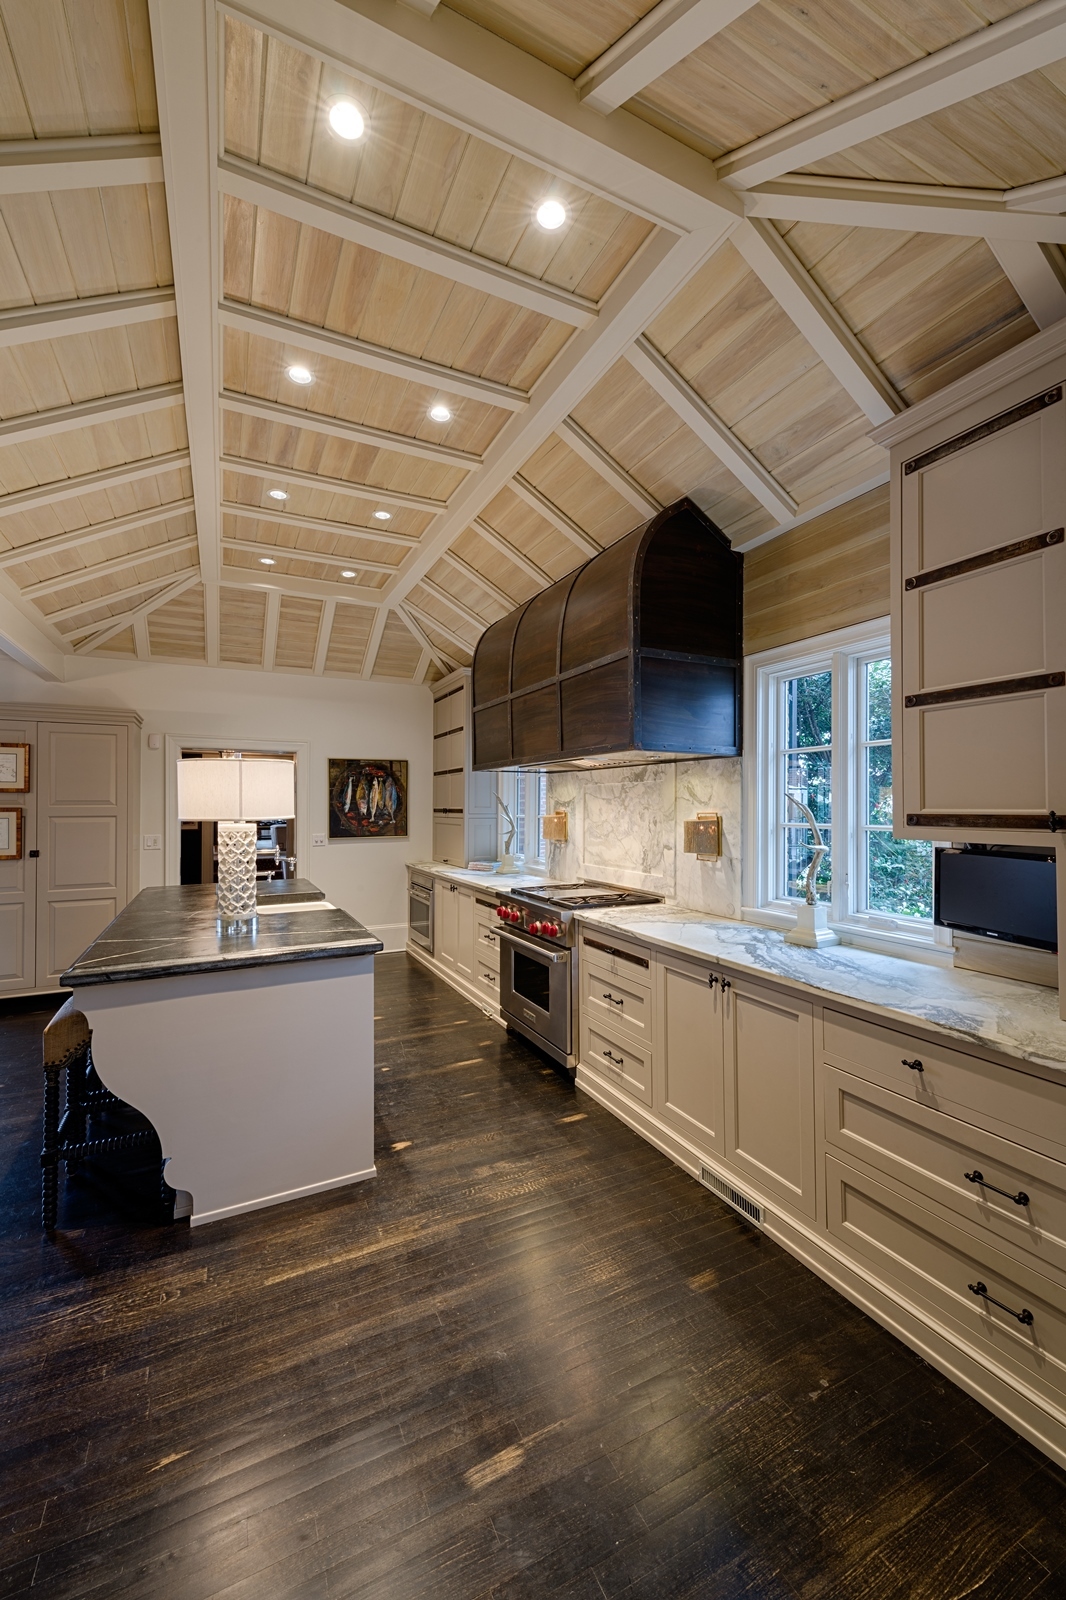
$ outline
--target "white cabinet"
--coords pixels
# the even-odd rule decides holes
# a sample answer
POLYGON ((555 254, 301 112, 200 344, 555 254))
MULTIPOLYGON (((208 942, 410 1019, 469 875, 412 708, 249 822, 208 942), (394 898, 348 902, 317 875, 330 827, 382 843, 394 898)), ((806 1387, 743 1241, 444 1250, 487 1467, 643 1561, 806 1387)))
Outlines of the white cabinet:
POLYGON ((136 893, 139 792, 139 717, 71 708, 27 707, 25 719, 5 718, 0 724, 0 742, 30 744, 30 791, 4 796, 0 804, 19 807, 23 815, 23 859, 0 863, 0 994, 56 990, 62 973, 136 893))
POLYGON ((898 664, 894 732, 897 769, 895 831, 911 837, 1038 844, 1066 803, 1066 330, 1060 323, 883 426, 874 436, 890 446, 892 479, 893 657, 898 664))
POLYGON ((813 1013, 811 1002, 767 985, 737 978, 725 979, 724 1026, 725 1080, 725 1155, 730 1164, 748 1175, 765 1192, 812 1218, 816 1212, 813 1013))
POLYGON ((724 1061, 723 996, 718 973, 699 965, 671 957, 660 957, 657 966, 659 1009, 659 1039, 655 1105, 663 1119, 705 1153, 723 1154, 724 1061))
POLYGON ((438 879, 434 886, 434 956, 444 966, 457 975, 469 981, 474 978, 476 961, 475 914, 475 896, 473 890, 438 879))
POLYGON ((475 953, 475 898, 473 890, 457 887, 455 896, 457 903, 457 933, 456 968, 459 975, 468 980, 473 980, 476 960, 475 953))

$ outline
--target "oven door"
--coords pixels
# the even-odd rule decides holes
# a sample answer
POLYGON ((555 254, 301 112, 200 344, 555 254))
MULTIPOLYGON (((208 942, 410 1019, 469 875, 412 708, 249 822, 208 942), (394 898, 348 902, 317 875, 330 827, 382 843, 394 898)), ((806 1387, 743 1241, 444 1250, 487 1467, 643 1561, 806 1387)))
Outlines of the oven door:
POLYGON ((423 947, 432 955, 433 949, 433 911, 432 888, 420 882, 411 881, 409 888, 409 935, 411 942, 423 947))
POLYGON ((505 1020, 513 1020, 521 1031, 544 1041, 553 1054, 568 1057, 571 1051, 570 971, 571 957, 569 949, 547 949, 528 939, 501 929, 501 1011, 505 1020))

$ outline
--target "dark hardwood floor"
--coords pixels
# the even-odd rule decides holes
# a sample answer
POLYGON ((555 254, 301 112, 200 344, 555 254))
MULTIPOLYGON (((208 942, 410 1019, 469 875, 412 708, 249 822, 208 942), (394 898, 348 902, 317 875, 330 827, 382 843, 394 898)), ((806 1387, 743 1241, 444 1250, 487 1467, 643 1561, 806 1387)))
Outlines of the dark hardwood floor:
POLYGON ((598 1107, 547 1064, 402 955, 378 958, 377 1180, 201 1229, 135 1227, 72 1187, 53 1243, 39 1233, 40 1012, 0 1020, 3 1256, 0 1268, 0 1596, 112 1600, 469 1600, 568 1595, 573 1600, 1015 1600, 1066 1596, 1066 1475, 598 1107))

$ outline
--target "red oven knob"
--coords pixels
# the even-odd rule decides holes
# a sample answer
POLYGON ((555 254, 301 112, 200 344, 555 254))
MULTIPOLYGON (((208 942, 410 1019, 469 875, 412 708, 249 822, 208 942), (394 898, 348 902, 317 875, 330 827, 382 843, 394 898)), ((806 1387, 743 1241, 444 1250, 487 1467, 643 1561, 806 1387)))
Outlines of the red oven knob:
POLYGON ((517 908, 511 908, 508 913, 509 920, 512 924, 520 922, 522 914, 517 908))
POLYGON ((539 922, 532 922, 529 926, 529 933, 537 935, 547 931, 547 925, 539 922))
POLYGON ((499 919, 504 920, 508 918, 508 912, 506 908, 502 906, 498 906, 496 909, 496 914, 499 919))
POLYGON ((560 932, 559 926, 554 923, 547 923, 542 926, 542 930, 545 935, 552 938, 558 937, 560 932))

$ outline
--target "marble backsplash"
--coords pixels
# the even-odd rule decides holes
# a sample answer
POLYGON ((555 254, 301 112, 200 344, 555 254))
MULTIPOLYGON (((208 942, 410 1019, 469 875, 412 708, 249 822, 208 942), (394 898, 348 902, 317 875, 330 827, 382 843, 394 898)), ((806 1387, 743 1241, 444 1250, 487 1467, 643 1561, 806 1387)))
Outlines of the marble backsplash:
POLYGON ((569 815, 568 843, 548 845, 548 874, 559 881, 586 877, 662 894, 670 903, 726 917, 739 917, 741 904, 740 838, 742 807, 740 759, 726 759, 548 774, 547 810, 565 809, 569 815), (703 811, 720 812, 723 826, 723 853, 719 860, 702 862, 683 851, 683 823, 703 811))

